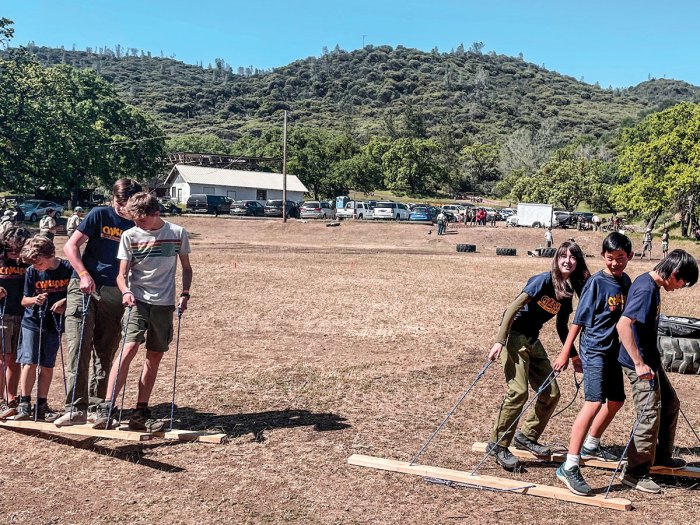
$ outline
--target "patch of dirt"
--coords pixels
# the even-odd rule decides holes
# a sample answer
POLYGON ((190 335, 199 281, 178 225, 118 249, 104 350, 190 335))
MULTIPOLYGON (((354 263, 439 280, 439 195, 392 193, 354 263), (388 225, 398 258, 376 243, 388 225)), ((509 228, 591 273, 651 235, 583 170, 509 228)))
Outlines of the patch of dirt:
MULTIPOLYGON (((344 221, 338 228, 326 228, 323 222, 242 221, 204 217, 174 218, 192 233, 194 280, 190 310, 183 316, 175 427, 224 431, 232 437, 226 445, 156 442, 140 444, 0 430, 0 445, 5 451, 2 481, 5 494, 0 507, 6 523, 36 524, 151 523, 379 523, 386 524, 539 522, 568 523, 582 517, 593 523, 696 523, 693 484, 666 478, 662 496, 633 493, 614 483, 612 495, 631 498, 636 508, 630 515, 533 497, 432 485, 417 477, 348 466, 347 459, 353 452, 409 461, 485 362, 501 313, 531 275, 549 269, 552 259, 528 258, 525 253, 544 244, 544 230, 452 226, 449 235, 437 238, 434 226, 344 221), (496 257, 495 247, 516 247, 518 257, 496 257), (478 253, 456 253, 456 243, 476 243, 478 253)), ((421 457, 421 463, 470 471, 482 456, 471 452, 472 442, 487 440, 505 388, 501 370, 493 366, 421 457)), ((671 374, 687 416, 700 427, 700 378, 671 374)), ((174 358, 172 350, 165 356, 152 398, 157 417, 168 417, 174 358)), ((700 286, 662 296, 663 313, 696 317, 700 286)), ((480 472, 558 486, 553 465, 532 463, 524 474, 507 474, 489 460, 480 472)), ((635 414, 627 403, 604 436, 605 445, 625 445, 635 414)), ((574 406, 552 421, 542 440, 564 446, 581 397, 574 406)), ((554 230, 555 244, 573 235, 588 254, 598 254, 604 233, 554 230)), ((697 453, 699 443, 681 420, 676 443, 697 453)), ((142 355, 134 362, 127 386, 127 408, 133 405, 142 355)), ((605 489, 611 473, 586 468, 585 475, 595 489, 605 489)), ((552 357, 561 348, 551 323, 543 329, 542 340, 552 357)), ((560 380, 563 407, 575 394, 570 370, 560 380)), ((60 407, 63 392, 58 368, 49 400, 60 407)), ((649 269, 653 263, 632 260, 627 270, 632 278, 649 269)), ((599 256, 587 259, 592 272, 603 267, 599 256)), ((695 243, 673 245, 699 255, 695 243)))

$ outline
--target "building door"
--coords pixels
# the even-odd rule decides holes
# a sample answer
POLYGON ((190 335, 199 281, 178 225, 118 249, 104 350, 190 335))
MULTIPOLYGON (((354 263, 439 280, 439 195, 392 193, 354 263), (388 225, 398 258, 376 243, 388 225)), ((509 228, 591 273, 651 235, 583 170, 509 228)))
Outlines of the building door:
POLYGON ((236 200, 236 191, 234 190, 227 190, 227 197, 234 201, 236 200))

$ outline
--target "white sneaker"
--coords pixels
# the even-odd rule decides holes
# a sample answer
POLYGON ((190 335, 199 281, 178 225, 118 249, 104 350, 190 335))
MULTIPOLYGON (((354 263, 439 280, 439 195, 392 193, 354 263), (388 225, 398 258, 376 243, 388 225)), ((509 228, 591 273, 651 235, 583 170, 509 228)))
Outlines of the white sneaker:
POLYGON ((78 410, 73 410, 71 414, 70 410, 64 414, 53 422, 58 427, 77 425, 85 424, 87 421, 86 412, 78 410))

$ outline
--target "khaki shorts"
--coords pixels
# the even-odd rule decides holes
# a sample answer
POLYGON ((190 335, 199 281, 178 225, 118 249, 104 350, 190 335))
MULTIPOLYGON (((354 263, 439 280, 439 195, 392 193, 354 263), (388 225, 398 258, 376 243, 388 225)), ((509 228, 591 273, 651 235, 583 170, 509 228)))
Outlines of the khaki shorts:
POLYGON ((3 337, 3 341, 0 341, 0 348, 6 354, 13 354, 17 352, 21 329, 21 316, 4 315, 3 320, 3 325, 1 329, 0 337, 3 337))
POLYGON ((125 311, 122 320, 122 327, 126 324, 128 318, 128 325, 126 329, 126 343, 136 342, 140 344, 146 342, 146 350, 157 352, 165 352, 173 338, 173 314, 175 310, 175 305, 154 305, 138 301, 129 314, 128 307, 125 311))

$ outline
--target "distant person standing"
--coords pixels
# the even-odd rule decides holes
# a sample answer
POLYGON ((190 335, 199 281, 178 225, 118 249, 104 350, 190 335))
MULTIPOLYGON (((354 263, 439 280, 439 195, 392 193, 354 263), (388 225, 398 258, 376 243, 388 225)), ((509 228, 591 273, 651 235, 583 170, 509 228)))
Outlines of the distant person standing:
POLYGON ((16 224, 18 225, 26 219, 25 213, 19 205, 14 206, 15 213, 14 218, 16 224))
POLYGON ((438 225, 437 235, 444 235, 445 229, 445 224, 447 219, 445 214, 443 210, 440 210, 440 212, 437 217, 437 227, 438 225))
POLYGON ((68 238, 70 238, 75 231, 82 220, 83 214, 83 208, 79 206, 76 206, 73 213, 68 219, 66 229, 68 238))
POLYGON ((661 238, 662 246, 662 257, 664 258, 668 255, 669 243, 669 235, 668 230, 666 227, 663 231, 661 238))
POLYGON ((649 253, 649 259, 651 259, 652 241, 652 228, 647 227, 644 234, 643 241, 643 247, 642 254, 640 259, 643 259, 648 251, 649 253))
POLYGON ((591 220, 593 224, 594 228, 595 231, 599 231, 602 222, 601 217, 597 215, 593 215, 592 219, 591 220))
POLYGON ((10 210, 6 210, 3 215, 0 219, 0 235, 6 231, 14 225, 13 220, 14 213, 10 210))
POLYGON ((51 208, 47 208, 44 215, 41 220, 39 226, 40 234, 46 237, 53 242, 57 229, 57 224, 54 215, 55 211, 51 208))
POLYGON ((553 241, 553 235, 551 226, 547 228, 547 229, 544 236, 546 243, 546 247, 548 248, 552 247, 553 241))

